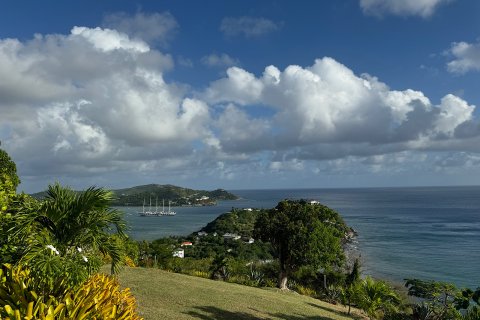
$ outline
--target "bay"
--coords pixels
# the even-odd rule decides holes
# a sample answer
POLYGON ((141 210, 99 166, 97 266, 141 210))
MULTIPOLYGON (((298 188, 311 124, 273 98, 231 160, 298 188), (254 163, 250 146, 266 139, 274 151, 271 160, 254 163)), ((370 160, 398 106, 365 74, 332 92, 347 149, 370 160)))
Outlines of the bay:
POLYGON ((402 283, 404 278, 417 278, 451 282, 460 287, 477 288, 480 284, 480 187, 474 187, 433 187, 399 188, 326 189, 256 190, 232 190, 241 200, 219 202, 218 206, 208 207, 188 207, 174 208, 178 215, 171 217, 140 217, 137 213, 142 208, 132 207, 121 207, 131 227, 130 234, 136 240, 151 240, 170 235, 186 235, 198 230, 221 214, 234 208, 272 208, 282 199, 315 199, 339 212, 350 226, 359 232, 358 243, 364 273, 402 283))

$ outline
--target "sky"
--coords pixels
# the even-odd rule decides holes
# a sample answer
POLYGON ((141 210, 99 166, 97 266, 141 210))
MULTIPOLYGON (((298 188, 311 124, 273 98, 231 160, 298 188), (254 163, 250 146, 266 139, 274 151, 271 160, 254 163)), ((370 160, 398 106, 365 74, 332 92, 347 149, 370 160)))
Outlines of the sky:
POLYGON ((93 185, 116 189, 152 183, 203 189, 325 188, 469 185, 479 185, 480 175, 480 0, 395 0, 257 1, 251 0, 211 1, 58 1, 29 1, 20 0, 0 3, 0 145, 15 160, 21 181, 19 191, 36 192, 57 181, 77 190, 93 185))

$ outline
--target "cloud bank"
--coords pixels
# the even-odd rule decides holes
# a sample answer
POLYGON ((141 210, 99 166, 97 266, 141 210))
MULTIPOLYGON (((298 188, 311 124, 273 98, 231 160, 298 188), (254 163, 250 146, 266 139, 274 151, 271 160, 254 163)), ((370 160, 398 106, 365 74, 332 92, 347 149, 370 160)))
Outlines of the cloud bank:
MULTIPOLYGON (((161 52, 137 34, 109 28, 75 26, 69 34, 36 35, 32 40, 0 39, 0 137, 2 144, 17 162, 24 182, 41 183, 40 189, 53 178, 68 177, 73 181, 93 181, 97 184, 108 183, 110 178, 123 186, 134 184, 133 177, 153 177, 156 182, 168 181, 175 182, 211 179, 212 183, 231 181, 268 181, 272 176, 287 181, 310 179, 312 175, 361 174, 368 172, 400 173, 415 167, 419 172, 441 168, 452 170, 463 164, 473 167, 478 164, 480 125, 474 114, 475 107, 458 96, 447 94, 438 102, 432 102, 423 92, 412 89, 396 91, 375 77, 367 74, 357 75, 348 67, 329 57, 317 59, 311 66, 290 65, 282 70, 271 64, 259 76, 237 66, 228 67, 225 77, 217 79, 204 88, 192 88, 185 84, 166 81, 165 74, 174 71, 174 57, 161 52), (451 156, 460 151, 462 156, 451 156)), ((205 64, 226 66, 230 56, 205 57, 205 64)), ((128 30, 133 30, 134 17, 127 21, 128 30)))

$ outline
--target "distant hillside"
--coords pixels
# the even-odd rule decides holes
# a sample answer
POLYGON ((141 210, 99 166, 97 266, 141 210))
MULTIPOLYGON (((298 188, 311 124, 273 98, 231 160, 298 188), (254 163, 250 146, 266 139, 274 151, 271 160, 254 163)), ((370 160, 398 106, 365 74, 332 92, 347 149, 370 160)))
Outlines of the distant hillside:
MULTIPOLYGON (((153 206, 158 199, 158 205, 162 205, 162 201, 165 200, 165 205, 167 205, 170 200, 172 206, 186 206, 190 205, 194 206, 211 205, 215 205, 217 200, 235 200, 239 198, 235 195, 223 189, 218 189, 211 191, 190 189, 172 185, 168 185, 148 184, 150 185, 145 185, 122 189, 112 190, 118 199, 112 203, 115 206, 141 206, 145 200, 147 205, 149 205, 151 199, 153 206)), ((46 196, 46 191, 36 193, 31 195, 39 200, 46 196)))
POLYGON ((175 206, 186 205, 214 205, 219 200, 235 200, 239 198, 223 189, 217 189, 212 191, 188 189, 172 185, 163 185, 151 184, 149 185, 137 186, 132 188, 113 190, 118 198, 114 205, 122 206, 126 205, 133 206, 142 206, 144 199, 148 205, 151 199, 153 205, 158 198, 158 204, 161 205, 163 199, 166 203, 171 200, 171 204, 175 206))

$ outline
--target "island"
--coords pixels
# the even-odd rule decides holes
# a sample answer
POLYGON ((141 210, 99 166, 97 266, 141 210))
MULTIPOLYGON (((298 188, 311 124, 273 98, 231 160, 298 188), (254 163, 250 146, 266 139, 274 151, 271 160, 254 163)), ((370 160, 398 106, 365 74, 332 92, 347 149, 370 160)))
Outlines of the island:
MULTIPOLYGON (((152 205, 162 205, 162 204, 174 206, 209 206, 216 205, 218 200, 238 200, 237 196, 223 189, 218 189, 211 191, 190 189, 168 184, 165 185, 155 184, 144 185, 121 189, 112 190, 116 197, 112 204, 114 206, 135 206, 150 205, 150 200, 152 205)), ((37 199, 43 199, 46 195, 46 191, 36 193, 31 195, 37 199)))

